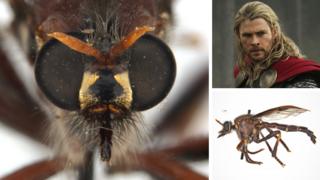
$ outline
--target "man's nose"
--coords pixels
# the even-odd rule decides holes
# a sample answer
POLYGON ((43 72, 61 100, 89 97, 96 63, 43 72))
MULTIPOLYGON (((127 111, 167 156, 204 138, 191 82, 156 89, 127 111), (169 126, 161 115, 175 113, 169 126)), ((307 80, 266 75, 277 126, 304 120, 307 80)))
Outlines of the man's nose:
POLYGON ((259 46, 260 45, 259 38, 256 36, 252 36, 251 43, 251 45, 255 46, 259 46))

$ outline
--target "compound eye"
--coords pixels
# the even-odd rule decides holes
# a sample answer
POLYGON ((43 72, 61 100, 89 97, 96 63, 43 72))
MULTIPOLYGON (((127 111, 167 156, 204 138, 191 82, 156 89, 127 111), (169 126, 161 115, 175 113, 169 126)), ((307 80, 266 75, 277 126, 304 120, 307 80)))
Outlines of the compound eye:
POLYGON ((228 121, 223 124, 223 129, 227 130, 225 131, 230 131, 232 126, 232 123, 228 121))
POLYGON ((164 99, 169 92, 175 80, 176 68, 175 60, 173 54, 168 46, 163 42, 159 39, 151 35, 147 34, 139 39, 133 46, 129 48, 131 54, 129 62, 129 76, 132 89, 133 95, 132 109, 140 111, 145 110, 154 106, 164 99))
MULTIPOLYGON (((167 95, 171 88, 175 79, 176 67, 174 57, 171 51, 167 45, 156 37, 147 34, 138 39, 128 50, 130 55, 128 68, 130 81, 133 94, 132 109, 140 111, 145 110, 154 106, 160 102, 167 95)), ((87 63, 95 61, 95 59, 73 50, 56 39, 52 39, 45 44, 40 51, 35 64, 35 74, 36 80, 40 88, 48 98, 56 105, 61 108, 69 110, 76 110, 80 109, 79 94, 85 67, 87 63)), ((76 33, 69 33, 82 41, 86 38, 84 34, 76 33)))
MULTIPOLYGON (((56 105, 61 108, 69 110, 76 110, 80 108, 79 101, 79 90, 81 85, 84 69, 85 63, 94 59, 71 49, 57 40, 55 39, 51 39, 43 46, 38 55, 35 64, 35 77, 38 84, 40 88, 48 98, 50 100, 56 105)), ((71 33, 70 35, 74 36, 84 41, 85 35, 78 33, 71 33)))

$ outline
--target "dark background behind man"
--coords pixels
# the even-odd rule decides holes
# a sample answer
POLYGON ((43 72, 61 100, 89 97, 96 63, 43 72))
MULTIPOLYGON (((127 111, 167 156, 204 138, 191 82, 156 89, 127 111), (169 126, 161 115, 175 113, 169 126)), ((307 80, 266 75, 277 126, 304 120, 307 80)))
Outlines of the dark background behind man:
MULTIPOLYGON (((299 47, 304 55, 305 54, 307 59, 312 59, 320 62, 320 10, 319 12, 320 1, 316 0, 310 0, 306 1, 298 0, 260 0, 270 6, 276 13, 280 19, 281 28, 299 47)), ((237 12, 242 5, 250 1, 246 0, 213 0, 213 64, 212 73, 213 87, 217 88, 234 87, 233 68, 235 63, 236 57, 234 34, 233 30, 235 13, 237 12)))

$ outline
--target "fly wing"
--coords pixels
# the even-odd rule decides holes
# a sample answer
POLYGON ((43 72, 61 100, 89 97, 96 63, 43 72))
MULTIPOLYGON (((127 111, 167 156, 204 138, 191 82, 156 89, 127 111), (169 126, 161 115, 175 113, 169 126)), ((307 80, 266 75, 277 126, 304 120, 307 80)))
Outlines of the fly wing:
POLYGON ((278 120, 287 118, 291 116, 296 116, 309 110, 298 107, 290 105, 285 105, 287 106, 282 106, 274 108, 272 108, 268 110, 264 111, 253 116, 255 118, 260 118, 264 120, 278 120))

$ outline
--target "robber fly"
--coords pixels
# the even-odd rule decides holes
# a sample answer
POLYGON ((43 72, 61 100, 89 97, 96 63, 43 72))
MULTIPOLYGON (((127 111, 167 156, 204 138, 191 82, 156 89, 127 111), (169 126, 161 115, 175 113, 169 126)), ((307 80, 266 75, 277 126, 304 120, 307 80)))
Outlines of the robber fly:
POLYGON ((237 150, 241 152, 241 159, 245 158, 248 163, 258 164, 262 164, 262 162, 255 161, 250 158, 248 154, 255 154, 260 152, 264 149, 257 150, 259 151, 248 151, 248 145, 252 142, 258 143, 265 142, 269 150, 274 158, 283 166, 285 165, 277 156, 277 152, 278 144, 281 143, 285 148, 289 152, 290 152, 289 148, 282 139, 280 130, 288 132, 299 131, 305 133, 310 137, 312 142, 316 144, 316 137, 312 131, 305 127, 292 125, 287 125, 275 123, 269 123, 262 120, 263 118, 278 119, 286 118, 290 116, 296 116, 309 110, 289 105, 287 106, 282 106, 270 109, 255 115, 251 114, 251 110, 248 110, 248 114, 242 115, 236 118, 233 124, 230 120, 223 123, 217 120, 216 120, 223 128, 219 133, 218 138, 223 136, 229 133, 233 130, 235 130, 241 142, 237 146, 237 150), (269 145, 268 140, 273 137, 277 139, 273 148, 269 145), (270 133, 266 136, 264 136, 261 131, 265 129, 270 133))
POLYGON ((33 5, 37 16, 34 20, 37 44, 39 49, 35 64, 35 76, 38 84, 43 93, 57 108, 54 119, 52 123, 51 134, 55 134, 55 144, 73 164, 81 163, 84 152, 92 151, 98 146, 100 150, 100 156, 102 161, 110 162, 118 152, 126 153, 132 149, 125 149, 126 144, 133 143, 134 136, 140 137, 139 131, 140 125, 138 112, 151 108, 164 99, 169 92, 174 82, 176 69, 174 56, 169 47, 159 38, 163 36, 170 12, 165 11, 165 7, 169 7, 170 1, 144 0, 127 1, 123 0, 93 0, 43 1, 34 1, 33 5))

